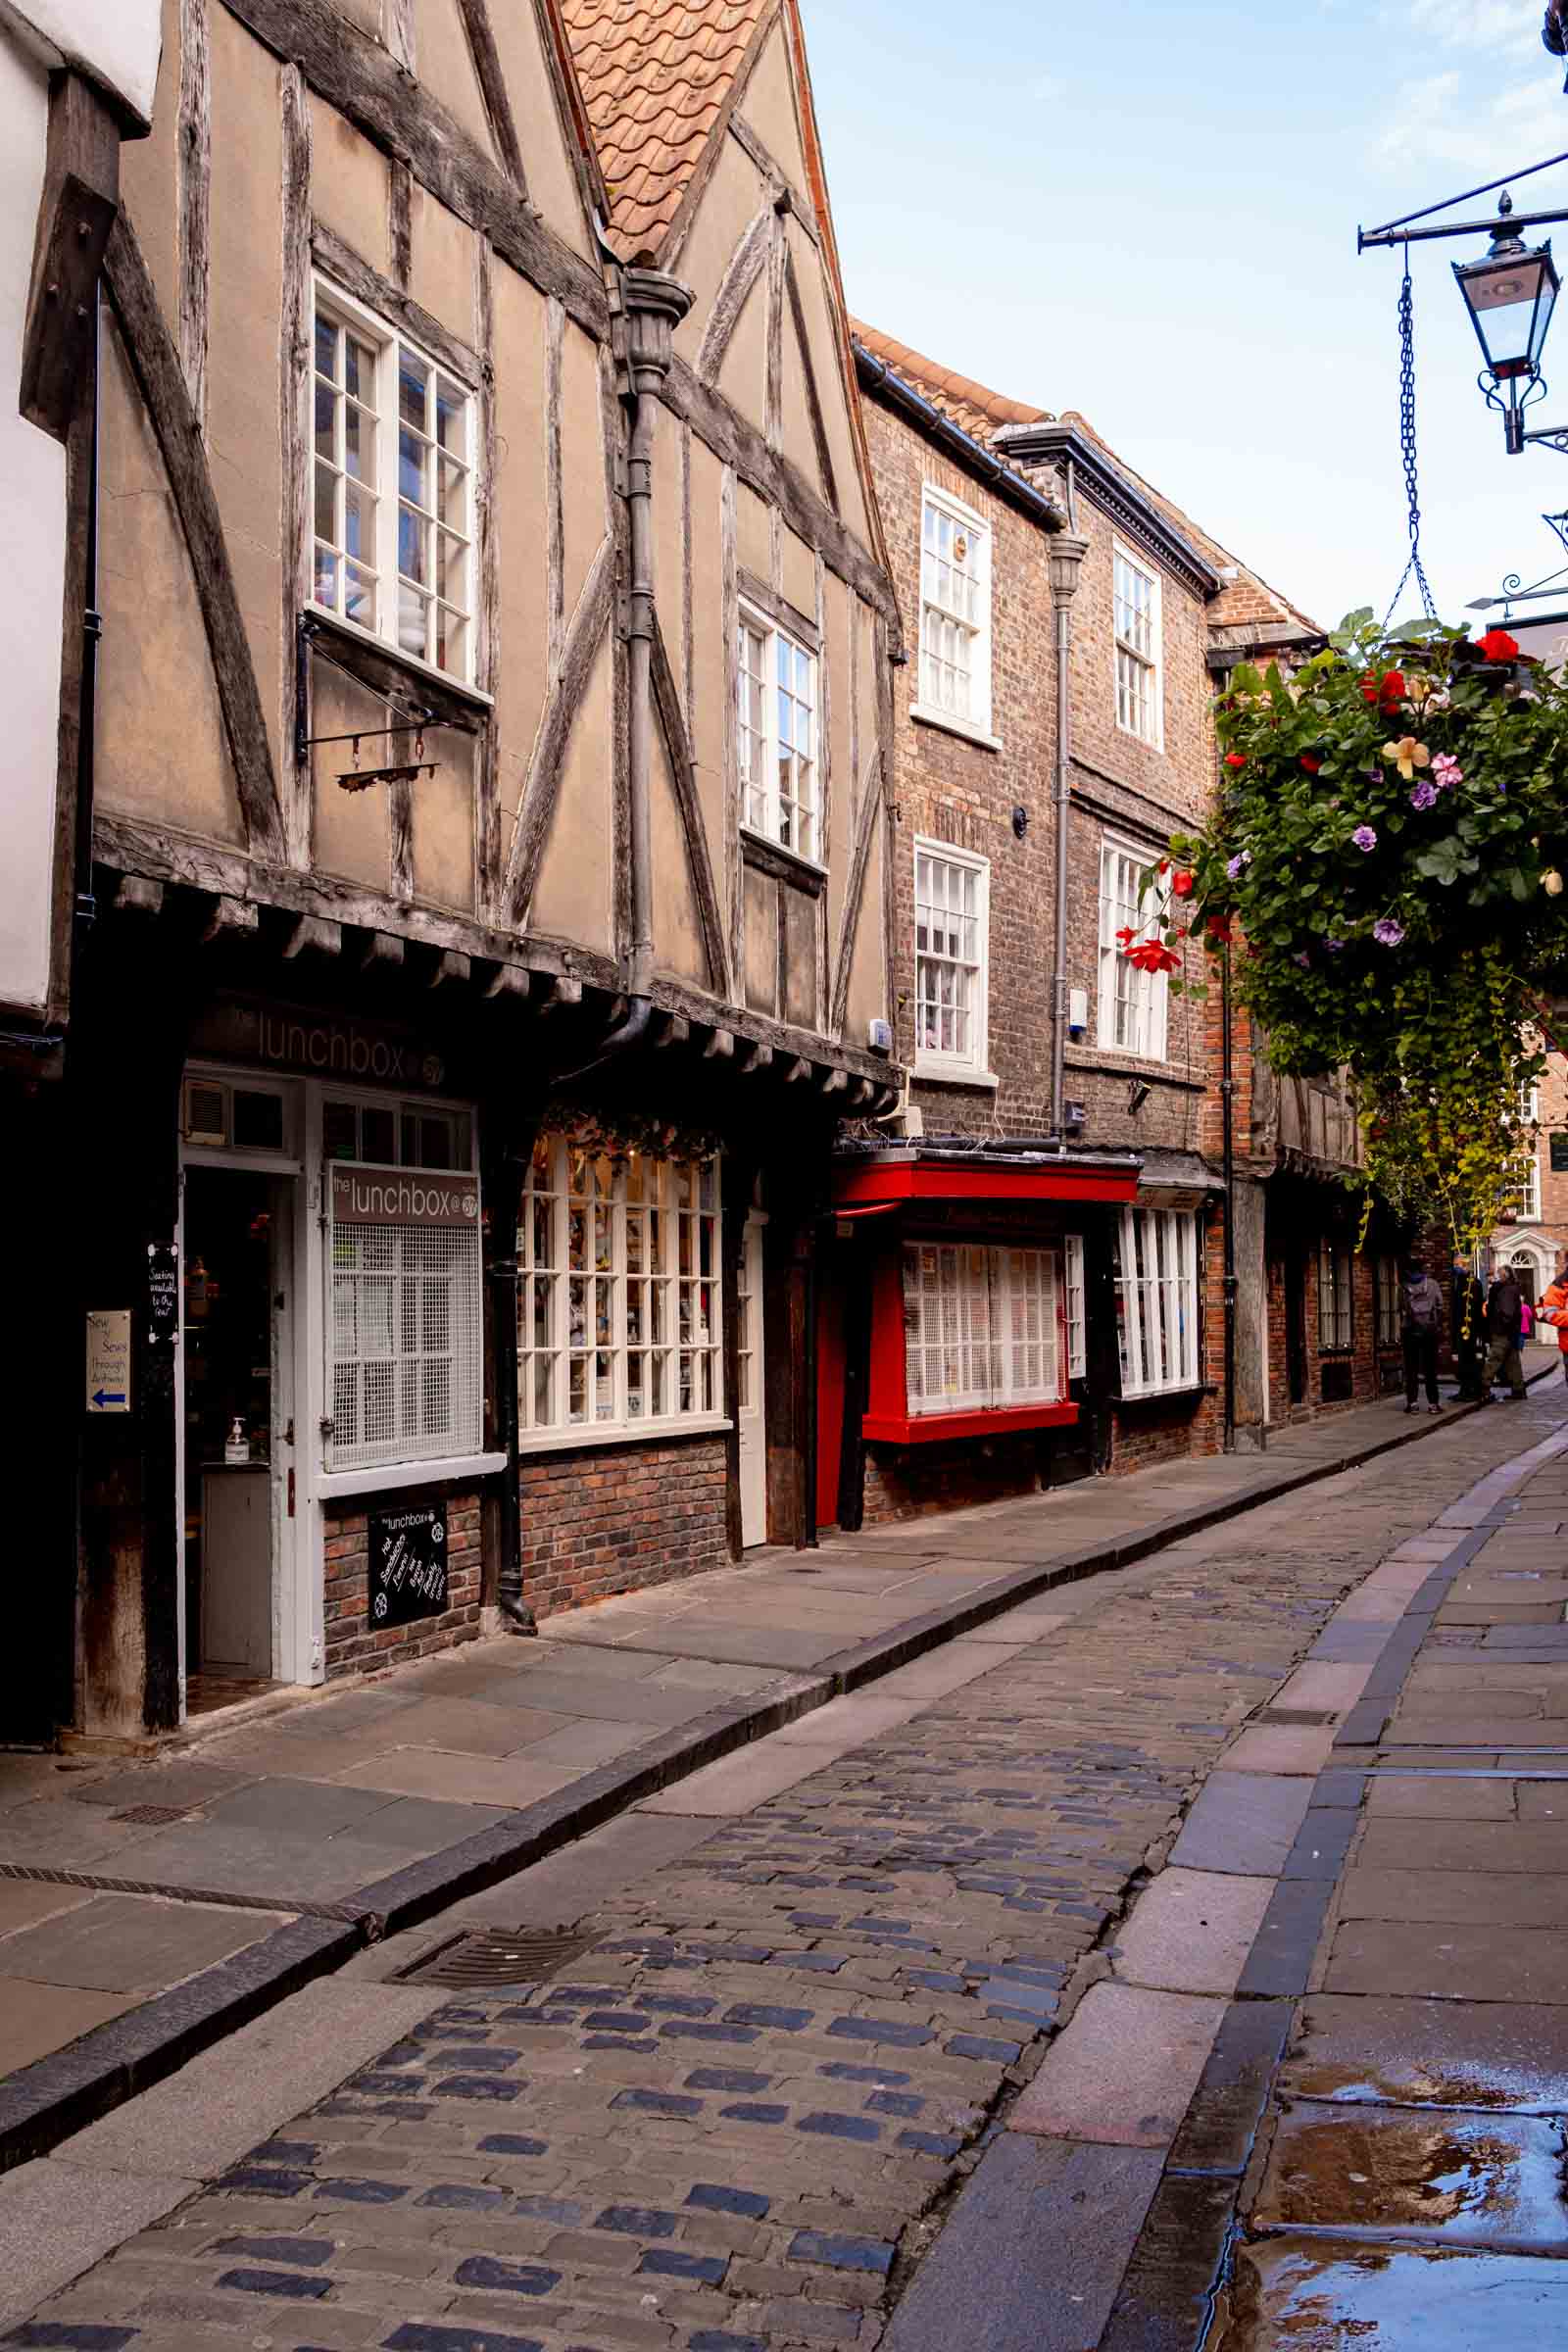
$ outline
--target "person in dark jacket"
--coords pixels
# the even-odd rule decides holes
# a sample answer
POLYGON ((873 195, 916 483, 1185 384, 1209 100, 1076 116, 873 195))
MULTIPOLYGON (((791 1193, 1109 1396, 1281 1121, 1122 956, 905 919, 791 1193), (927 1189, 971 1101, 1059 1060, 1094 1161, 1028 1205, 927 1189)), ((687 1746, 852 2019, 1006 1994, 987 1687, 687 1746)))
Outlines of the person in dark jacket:
POLYGON ((1483 1402, 1490 1402, 1492 1388, 1500 1379, 1507 1379, 1511 1400, 1523 1400, 1527 1395, 1520 1350, 1523 1298, 1516 1280, 1506 1271, 1494 1279, 1487 1296, 1486 1316, 1488 1354, 1484 1377, 1483 1402))
POLYGON ((1441 1286, 1421 1266, 1412 1264, 1406 1271, 1402 1297, 1402 1334, 1407 1414, 1416 1411, 1418 1388, 1424 1378, 1429 1413, 1441 1412, 1438 1383, 1438 1350, 1443 1329, 1444 1305, 1441 1286))
POLYGON ((1456 1260, 1453 1265, 1450 1283, 1449 1319, 1460 1401, 1477 1400, 1483 1394, 1481 1376, 1485 1350, 1486 1290, 1475 1273, 1456 1260))

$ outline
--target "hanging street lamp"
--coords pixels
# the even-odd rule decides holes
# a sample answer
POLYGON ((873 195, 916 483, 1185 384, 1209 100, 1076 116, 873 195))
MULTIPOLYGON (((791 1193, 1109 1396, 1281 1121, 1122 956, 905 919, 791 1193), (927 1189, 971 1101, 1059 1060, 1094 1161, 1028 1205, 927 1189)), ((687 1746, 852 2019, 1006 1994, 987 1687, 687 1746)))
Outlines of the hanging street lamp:
POLYGON ((1541 357, 1560 284, 1548 240, 1538 248, 1525 246, 1512 220, 1511 199, 1504 193, 1499 203, 1499 219, 1492 230, 1492 251, 1480 261, 1450 265, 1477 334, 1485 365, 1479 381, 1490 405, 1503 412, 1507 453, 1520 455, 1525 445, 1524 410, 1546 389, 1541 374, 1541 357))

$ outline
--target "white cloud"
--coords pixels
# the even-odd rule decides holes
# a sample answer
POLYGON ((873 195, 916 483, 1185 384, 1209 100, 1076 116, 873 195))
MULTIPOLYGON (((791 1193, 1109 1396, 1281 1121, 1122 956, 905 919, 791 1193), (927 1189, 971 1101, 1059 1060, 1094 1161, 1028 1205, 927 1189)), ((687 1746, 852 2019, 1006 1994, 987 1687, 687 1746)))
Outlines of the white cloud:
MULTIPOLYGON (((1512 170, 1520 171, 1568 148, 1568 111, 1550 73, 1489 94, 1478 92, 1472 74, 1452 69, 1403 85, 1395 93, 1389 122, 1374 151, 1381 164, 1407 172, 1415 165, 1454 167, 1464 174, 1489 179, 1512 170)), ((1522 210, 1532 201, 1528 194, 1515 197, 1522 210)))
POLYGON ((1535 55, 1546 66, 1540 40, 1539 23, 1518 0, 1404 0, 1404 15, 1411 30, 1442 48, 1483 52, 1494 57, 1535 55))

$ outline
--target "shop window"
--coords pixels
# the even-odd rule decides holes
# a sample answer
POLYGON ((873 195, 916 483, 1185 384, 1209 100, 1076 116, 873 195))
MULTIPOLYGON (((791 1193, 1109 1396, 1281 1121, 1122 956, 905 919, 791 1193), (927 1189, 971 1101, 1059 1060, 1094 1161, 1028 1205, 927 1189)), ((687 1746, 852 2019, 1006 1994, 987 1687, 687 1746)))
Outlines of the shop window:
POLYGON ((434 1170, 460 1170, 471 1166, 471 1116, 466 1112, 422 1103, 400 1102, 394 1099, 327 1099, 322 1109, 323 1152, 326 1159, 434 1170))
POLYGON ((1081 1235, 1066 1236, 1064 1263, 1068 1348, 1068 1379, 1079 1379, 1087 1376, 1087 1325, 1084 1243, 1081 1235))
POLYGON ((1115 1255, 1115 1290, 1123 1398, 1190 1389, 1198 1385, 1198 1212, 1127 1207, 1121 1212, 1115 1255))
POLYGON ((475 401, 471 392, 393 327, 319 281, 315 290, 313 400, 313 602, 421 662, 467 682, 473 676, 475 401))
POLYGON ((523 1446, 714 1424, 723 1414, 718 1172, 715 1159, 663 1159, 634 1150, 621 1156, 588 1152, 564 1137, 546 1135, 536 1145, 524 1194, 519 1231, 519 1422, 523 1446))
POLYGON ((1345 1244, 1325 1238, 1319 1244, 1318 1278, 1318 1344, 1320 1354, 1348 1353, 1353 1348, 1353 1254, 1345 1244))
POLYGON ((912 1242, 905 1246, 904 1272, 907 1409, 910 1416, 1006 1409, 1034 1402, 1058 1402, 1064 1395, 1058 1329, 1058 1270, 1054 1251, 912 1242))
POLYGON ((1381 1348, 1389 1348, 1399 1345, 1402 1319, 1400 1308, 1398 1263, 1395 1257, 1385 1254, 1378 1258, 1376 1266, 1376 1324, 1377 1346, 1381 1348))
POLYGON ((477 1179, 466 1173, 427 1180, 387 1167, 335 1166, 329 1170, 330 1415, 327 1468, 338 1471, 475 1453, 482 1443, 481 1241, 477 1179))

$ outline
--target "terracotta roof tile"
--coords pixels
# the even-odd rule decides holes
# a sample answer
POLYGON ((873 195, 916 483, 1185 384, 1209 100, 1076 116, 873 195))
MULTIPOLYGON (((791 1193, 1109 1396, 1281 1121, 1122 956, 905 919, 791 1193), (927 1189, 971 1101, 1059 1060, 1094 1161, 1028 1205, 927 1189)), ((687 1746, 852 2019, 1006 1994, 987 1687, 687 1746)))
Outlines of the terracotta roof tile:
POLYGON ((1119 453, 1075 410, 1054 413, 1014 401, 923 356, 909 346, 860 322, 851 322, 856 339, 972 438, 988 448, 998 427, 1008 424, 1058 421, 1076 426, 1179 531, 1217 572, 1236 571, 1207 607, 1210 627, 1304 628, 1316 633, 1318 624, 1266 583, 1126 463, 1119 453))
POLYGON ((562 0, 562 11, 612 206, 611 229, 616 246, 628 255, 657 251, 672 222, 769 0, 562 0))

